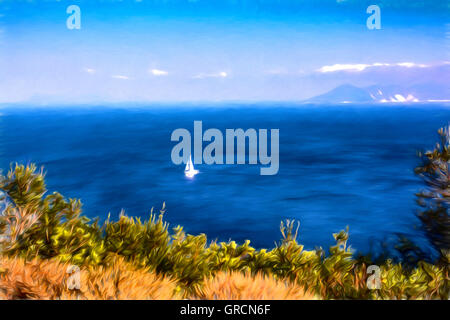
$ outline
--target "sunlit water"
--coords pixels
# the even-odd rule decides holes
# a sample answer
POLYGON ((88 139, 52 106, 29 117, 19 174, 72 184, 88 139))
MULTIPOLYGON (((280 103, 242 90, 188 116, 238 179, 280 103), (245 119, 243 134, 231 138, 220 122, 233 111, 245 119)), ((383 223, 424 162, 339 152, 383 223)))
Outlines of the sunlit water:
POLYGON ((350 245, 359 250, 368 251, 372 243, 391 237, 396 233, 403 233, 414 239, 421 239, 421 233, 414 227, 418 224, 414 194, 423 186, 412 170, 419 163, 416 150, 433 147, 437 137, 436 130, 450 121, 450 109, 433 106, 411 107, 314 107, 282 108, 272 105, 242 107, 234 105, 229 107, 205 106, 198 108, 155 107, 143 109, 126 106, 122 108, 4 109, 0 118, 0 166, 5 169, 13 162, 34 162, 45 167, 49 192, 58 191, 68 197, 82 199, 86 216, 105 218, 109 212, 114 220, 123 208, 128 215, 148 218, 152 206, 160 207, 165 200, 167 209, 166 218, 174 228, 179 223, 191 234, 206 233, 210 239, 242 241, 249 238, 255 247, 274 247, 274 241, 280 240, 279 224, 285 217, 301 221, 299 240, 309 248, 317 246, 327 247, 333 242, 332 233, 350 226, 350 245), (201 172, 192 179, 187 179, 184 174, 184 165, 175 166, 170 160, 171 150, 176 143, 170 141, 171 132, 178 128, 185 128, 193 132, 193 120, 202 120, 204 129, 249 128, 280 128, 280 169, 277 176, 259 176, 260 165, 194 165, 201 172))

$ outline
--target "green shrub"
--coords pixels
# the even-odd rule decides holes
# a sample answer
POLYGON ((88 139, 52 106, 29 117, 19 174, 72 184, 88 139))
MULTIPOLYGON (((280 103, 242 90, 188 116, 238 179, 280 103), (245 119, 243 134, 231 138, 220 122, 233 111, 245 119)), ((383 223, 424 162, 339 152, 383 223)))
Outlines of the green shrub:
POLYGON ((418 214, 426 235, 434 247, 439 253, 441 257, 441 261, 446 264, 450 264, 450 218, 449 214, 450 206, 450 127, 442 128, 438 131, 440 140, 433 150, 418 154, 422 159, 422 165, 416 168, 415 171, 422 179, 425 183, 426 189, 417 194, 419 205, 425 209, 418 214))
POLYGON ((105 251, 101 236, 101 232, 96 220, 91 224, 89 219, 81 215, 81 201, 73 199, 66 200, 63 196, 56 192, 44 197, 46 190, 43 171, 36 171, 36 166, 32 164, 28 166, 18 165, 11 169, 6 177, 2 177, 0 181, 0 189, 7 193, 11 201, 7 206, 0 219, 0 224, 8 226, 4 232, 3 250, 5 254, 32 257, 38 256, 44 258, 58 257, 63 261, 70 261, 77 264, 89 262, 98 263, 102 260, 105 251))
POLYGON ((117 222, 110 222, 108 218, 104 226, 104 241, 107 252, 123 256, 129 261, 133 261, 141 267, 149 267, 156 271, 163 271, 167 269, 168 260, 167 256, 169 249, 170 235, 168 231, 168 225, 163 220, 163 216, 165 211, 165 207, 163 207, 157 220, 152 207, 149 220, 143 223, 139 219, 129 218, 122 213, 117 222))

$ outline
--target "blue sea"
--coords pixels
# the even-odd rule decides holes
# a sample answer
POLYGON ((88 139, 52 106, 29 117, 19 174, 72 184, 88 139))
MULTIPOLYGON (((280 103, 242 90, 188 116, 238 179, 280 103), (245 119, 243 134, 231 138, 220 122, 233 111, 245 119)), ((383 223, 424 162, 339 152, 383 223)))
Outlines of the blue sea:
POLYGON ((415 195, 423 186, 412 170, 419 164, 416 151, 432 148, 437 140, 436 130, 450 121, 450 108, 435 105, 370 107, 366 106, 303 106, 270 104, 257 105, 159 105, 146 106, 124 105, 112 107, 11 107, 0 110, 0 163, 4 174, 12 162, 26 163, 33 162, 45 168, 48 192, 58 191, 67 197, 82 199, 85 216, 104 220, 110 212, 112 219, 117 219, 122 208, 127 215, 148 219, 151 207, 159 208, 166 202, 166 219, 172 227, 180 224, 191 234, 206 233, 209 239, 244 241, 248 238, 255 247, 272 247, 280 238, 279 223, 286 218, 300 220, 299 240, 308 250, 320 245, 326 248, 334 242, 332 234, 350 226, 349 244, 356 250, 368 252, 380 243, 401 233, 428 246, 417 226, 415 195), (193 120, 203 120, 203 131, 209 128, 228 129, 243 128, 280 129, 280 167, 277 176, 263 176, 259 175, 260 165, 196 165, 200 172, 193 180, 185 178, 183 165, 174 165, 171 160, 171 150, 176 143, 170 140, 172 131, 183 127, 193 132, 193 120))

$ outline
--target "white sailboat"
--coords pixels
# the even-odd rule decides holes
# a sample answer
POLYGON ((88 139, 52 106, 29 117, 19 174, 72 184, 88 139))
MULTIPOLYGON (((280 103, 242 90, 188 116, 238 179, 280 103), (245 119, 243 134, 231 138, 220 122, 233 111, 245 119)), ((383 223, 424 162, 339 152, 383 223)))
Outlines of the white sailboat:
POLYGON ((185 176, 189 178, 193 178, 199 171, 195 169, 192 161, 191 156, 190 156, 185 168, 185 176))

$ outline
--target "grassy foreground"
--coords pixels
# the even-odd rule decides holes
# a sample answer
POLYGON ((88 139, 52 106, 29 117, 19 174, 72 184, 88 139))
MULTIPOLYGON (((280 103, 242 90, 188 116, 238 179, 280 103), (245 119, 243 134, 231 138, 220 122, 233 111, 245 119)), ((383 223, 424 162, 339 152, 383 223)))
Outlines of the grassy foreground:
POLYGON ((247 240, 244 244, 208 242, 205 234, 187 236, 180 225, 169 231, 168 224, 164 221, 165 205, 157 215, 151 210, 150 219, 144 222, 122 215, 118 221, 107 221, 102 225, 83 216, 79 200, 65 198, 58 193, 47 194, 42 171, 37 171, 35 165, 17 165, 2 179, 1 188, 6 194, 7 205, 0 219, 1 226, 0 298, 73 299, 172 299, 182 298, 203 299, 265 299, 307 299, 311 298, 340 299, 447 299, 449 290, 449 273, 448 264, 431 264, 420 260, 414 268, 406 268, 401 264, 386 260, 379 264, 380 288, 371 290, 367 266, 372 264, 369 257, 354 257, 348 246, 348 230, 333 234, 337 244, 330 247, 328 253, 321 249, 307 251, 296 241, 298 228, 292 220, 281 224, 282 241, 272 250, 255 250, 247 240), (72 275, 67 271, 74 266, 80 267, 79 288, 71 288, 66 278, 72 275))
POLYGON ((316 299, 317 297, 310 293, 306 293, 301 286, 285 281, 279 281, 272 277, 259 274, 254 276, 237 272, 229 273, 219 272, 213 277, 206 277, 199 292, 184 297, 176 280, 163 276, 144 268, 136 269, 132 264, 125 262, 123 258, 116 257, 108 266, 85 266, 78 270, 79 273, 67 272, 74 268, 68 263, 63 263, 56 260, 41 260, 35 259, 28 261, 18 258, 13 259, 7 258, 0 262, 0 299, 58 299, 109 300, 113 299, 126 300, 161 299, 165 300, 186 298, 193 299, 218 299, 237 300, 288 299, 293 300, 316 299))

